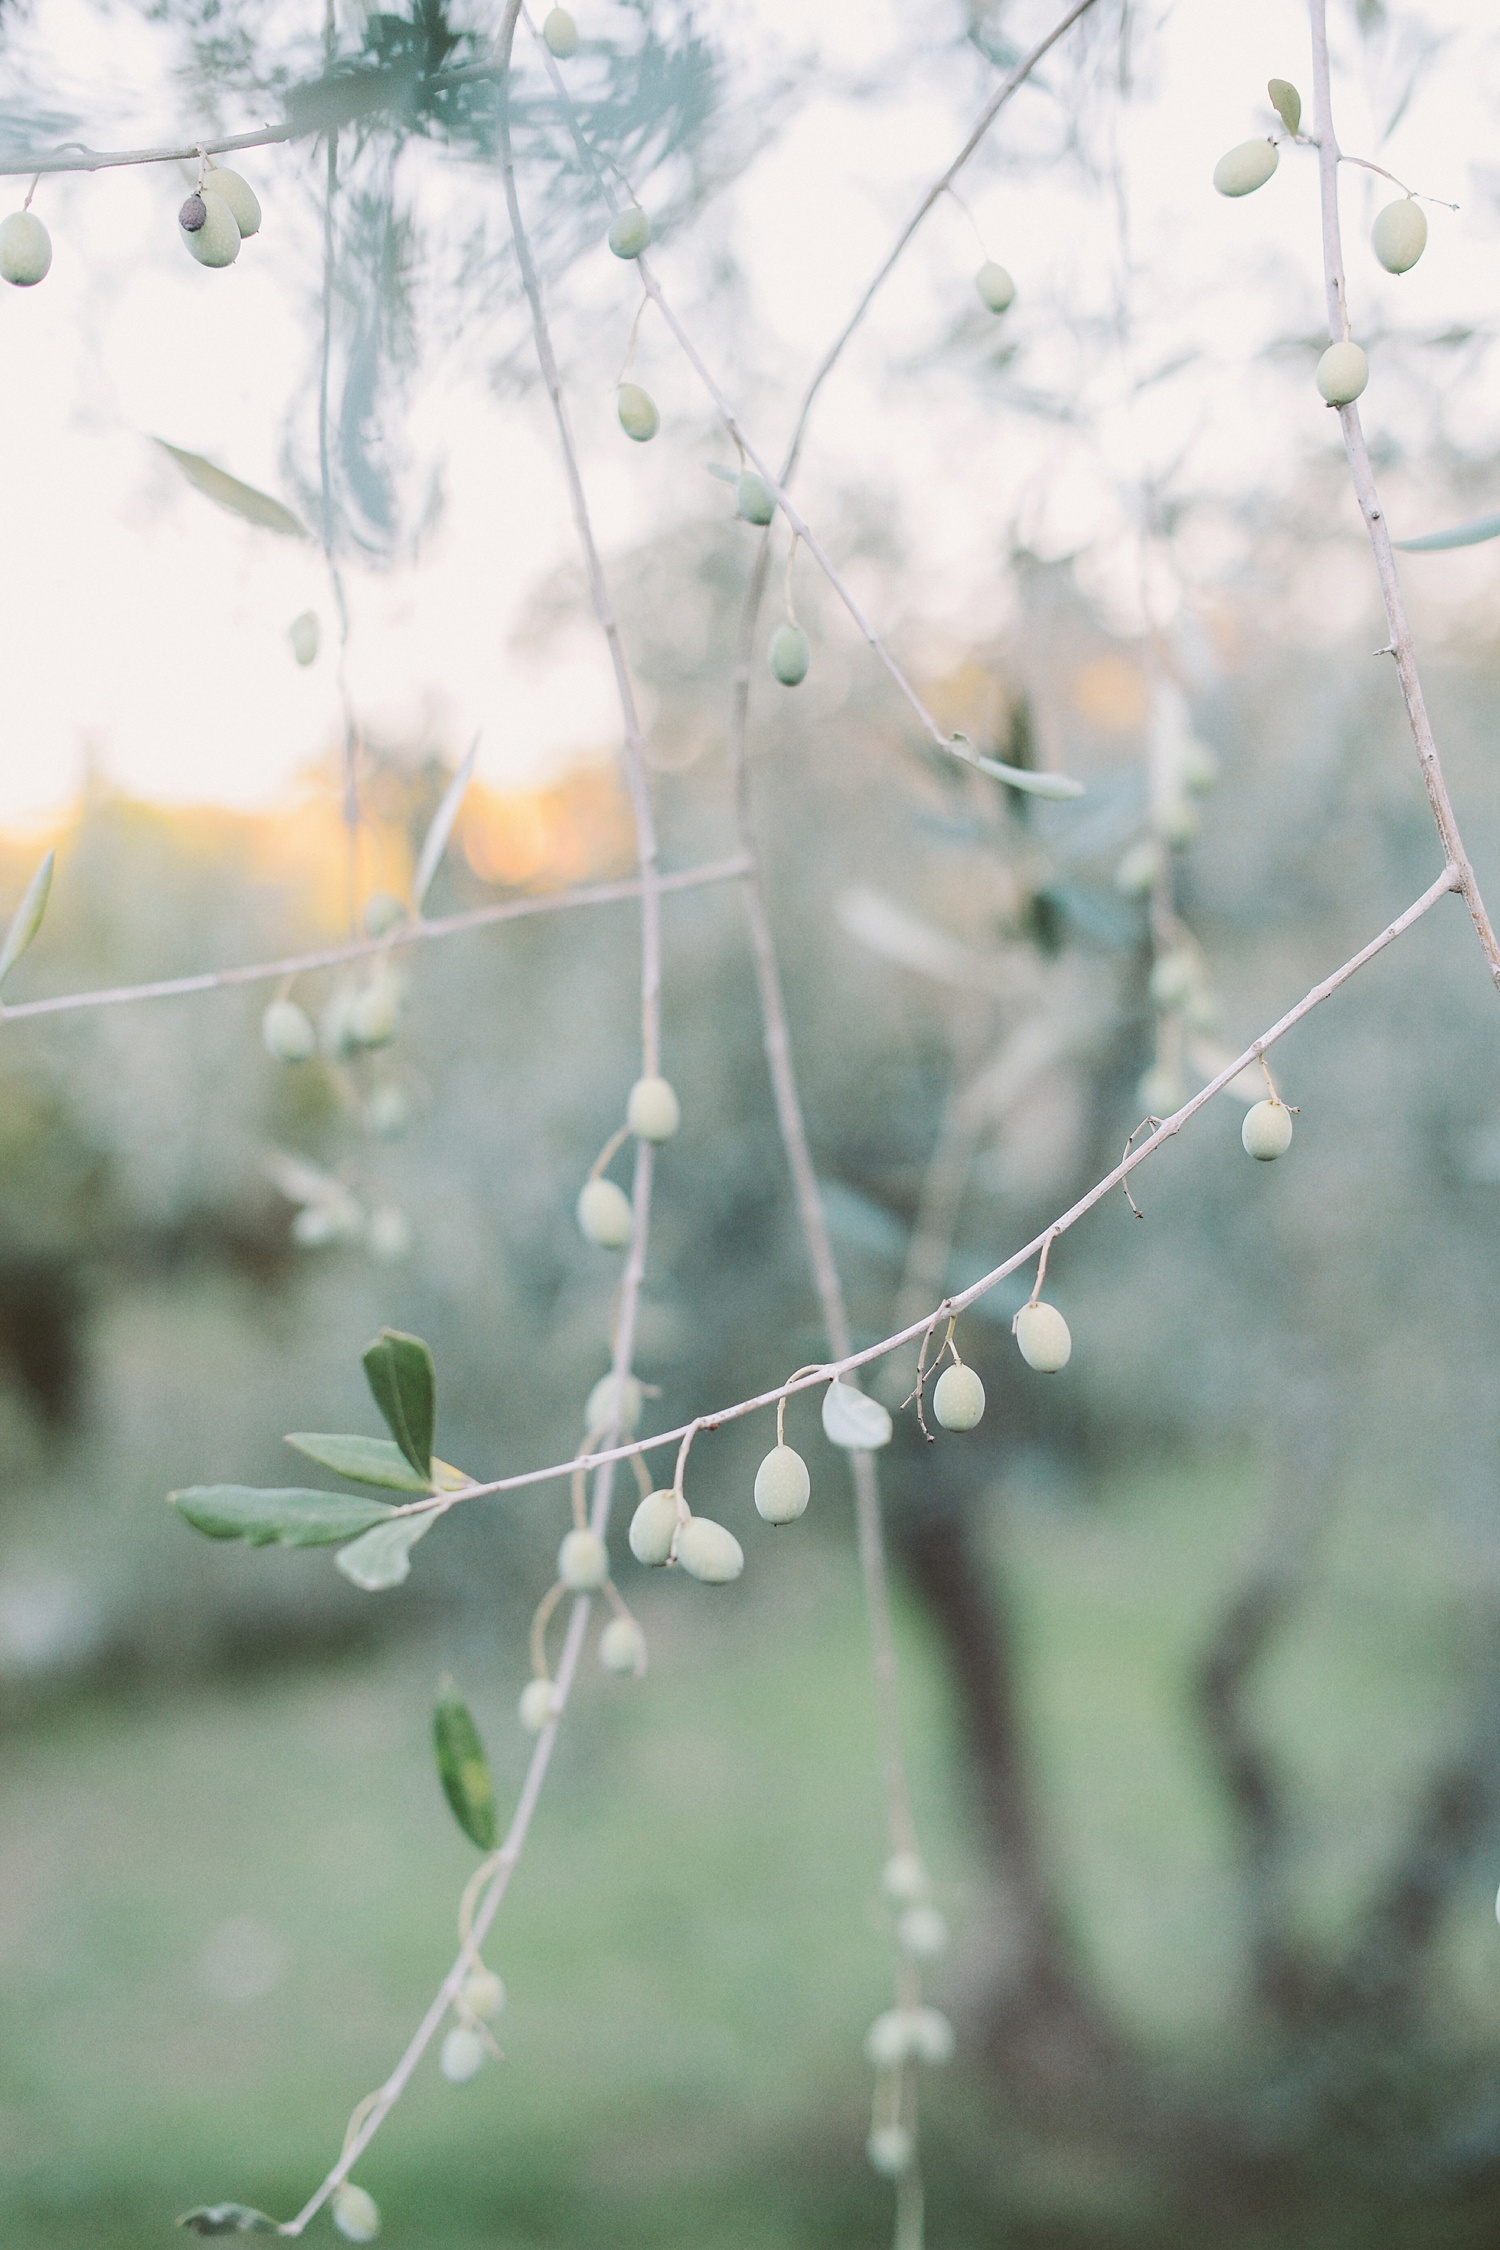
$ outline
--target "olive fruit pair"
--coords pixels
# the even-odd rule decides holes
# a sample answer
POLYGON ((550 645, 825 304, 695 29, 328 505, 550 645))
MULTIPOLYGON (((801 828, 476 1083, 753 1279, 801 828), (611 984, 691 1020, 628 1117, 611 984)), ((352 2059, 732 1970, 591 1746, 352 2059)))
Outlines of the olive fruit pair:
POLYGON ((635 1559, 649 1567, 664 1567, 671 1560, 675 1540, 677 1563, 691 1576, 706 1584, 725 1584, 737 1579, 743 1570, 744 1552, 730 1531, 711 1519, 691 1515, 680 1523, 677 1495, 672 1489, 660 1489, 644 1496, 633 1515, 628 1540, 635 1559))
POLYGON ((1063 1316, 1054 1305, 1035 1299, 1022 1307, 1015 1317, 1013 1331, 1022 1356, 1033 1369, 1042 1372, 1058 1372, 1068 1363, 1072 1348, 1071 1334, 1063 1316))
POLYGON ((16 287, 35 286, 46 276, 53 258, 49 233, 42 221, 34 212, 25 209, 8 215, 0 225, 0 276, 16 287))
POLYGON ((1293 1136, 1292 1116, 1287 1106, 1274 1095, 1253 1105, 1248 1111, 1242 1125, 1242 1144, 1247 1154, 1263 1162, 1276 1160, 1287 1151, 1293 1136))
POLYGON ((808 672, 811 656, 811 645, 805 630, 789 621, 777 628, 770 641, 769 656, 773 674, 781 684, 790 687, 800 684, 808 672))
POLYGON ((216 166, 207 172, 201 185, 183 203, 178 214, 179 230, 185 247, 198 263, 213 268, 227 267, 237 258, 242 240, 258 232, 262 219, 261 207, 250 185, 237 173, 216 166))

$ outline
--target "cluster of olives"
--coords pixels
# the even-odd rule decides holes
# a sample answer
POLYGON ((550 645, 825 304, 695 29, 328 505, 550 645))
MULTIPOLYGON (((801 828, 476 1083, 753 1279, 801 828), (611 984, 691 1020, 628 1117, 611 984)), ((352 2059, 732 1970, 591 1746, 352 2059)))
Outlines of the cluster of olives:
POLYGON ((260 203, 248 183, 238 173, 217 166, 209 168, 198 188, 183 202, 178 215, 179 232, 185 248, 198 263, 211 268, 227 267, 237 259, 242 241, 258 233, 262 218, 260 203))
POLYGON ((649 1492, 637 1506, 629 1528, 629 1545, 636 1560, 647 1567, 660 1568, 676 1563, 692 1577, 705 1584, 728 1584, 739 1578, 744 1568, 744 1550, 728 1529, 712 1519, 691 1514, 674 1489, 664 1488, 649 1492))
MULTIPOLYGON (((576 1208, 577 1222, 586 1239, 608 1250, 624 1250, 630 1243, 635 1225, 631 1201, 617 1184, 601 1174, 587 1180, 579 1196, 576 1208)), ((659 1146, 674 1137, 680 1126, 680 1106, 674 1088, 662 1077, 644 1077, 636 1082, 628 1099, 625 1132, 659 1146)))

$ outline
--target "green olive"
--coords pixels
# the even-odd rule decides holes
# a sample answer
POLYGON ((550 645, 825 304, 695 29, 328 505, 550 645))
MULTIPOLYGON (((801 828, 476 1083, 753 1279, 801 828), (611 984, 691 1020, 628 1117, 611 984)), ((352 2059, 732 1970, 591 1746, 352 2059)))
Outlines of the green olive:
POLYGON ((609 226, 607 238, 609 249, 622 260, 633 260, 644 253, 652 239, 651 221, 645 211, 637 205, 632 205, 614 216, 609 226))
POLYGON ((1242 1144, 1247 1154, 1260 1161, 1273 1161, 1287 1152, 1293 1136, 1293 1122, 1290 1110, 1275 1096, 1255 1104, 1248 1110, 1242 1125, 1242 1144))
POLYGON ((732 1582, 740 1576, 744 1562, 743 1549, 727 1529, 711 1519, 693 1516, 678 1530, 676 1551, 678 1562, 688 1574, 703 1583, 720 1584, 732 1582))
POLYGON ((49 233, 41 219, 34 213, 24 209, 8 215, 0 225, 0 277, 18 287, 34 286, 46 276, 52 260, 52 248, 49 233))
POLYGON ((577 25, 571 14, 561 7, 553 7, 542 23, 542 37, 550 52, 559 59, 569 59, 578 52, 580 41, 577 25))
POLYGON ((1016 293, 1014 280, 1005 268, 993 260, 986 260, 975 274, 975 287, 981 300, 991 312, 997 315, 1004 313, 1012 303, 1016 293))
POLYGON ((242 238, 248 239, 258 232, 262 221, 261 206, 252 188, 239 174, 231 170, 215 166, 208 172, 205 182, 205 191, 211 191, 222 199, 229 208, 242 238))
POLYGON ((949 1365, 939 1377, 933 1393, 933 1411, 940 1425, 952 1431, 966 1432, 977 1426, 985 1411, 985 1393, 981 1379, 974 1370, 966 1365, 949 1365))
POLYGON ((621 383, 617 390, 617 413, 621 428, 637 443, 649 442, 658 432, 660 425, 659 413, 649 393, 642 387, 633 383, 621 383))
POLYGON ((674 1137, 680 1126, 680 1106, 675 1091, 667 1080, 658 1076, 640 1079, 633 1086, 628 1100, 626 1120, 629 1130, 639 1138, 660 1145, 674 1137))
POLYGON ((1369 379, 1369 366, 1365 352, 1350 340, 1331 345, 1320 358, 1316 375, 1317 385, 1323 397, 1330 405, 1341 408, 1351 404, 1363 393, 1369 379))
POLYGON ((644 1388, 637 1378, 627 1375, 618 1391, 614 1374, 610 1372, 599 1379, 592 1387, 585 1405, 585 1434, 591 1438, 602 1436, 616 1421, 621 1437, 628 1438, 634 1435, 639 1423, 644 1401, 644 1388), (617 1396, 619 1401, 618 1419, 616 1413, 617 1396))
POLYGON ((365 2189, 346 2179, 334 2193, 331 2204, 332 2217, 337 2230, 347 2239, 360 2244, 372 2242, 380 2233, 381 2221, 378 2206, 365 2189))
POLYGON ((810 1478, 807 1466, 801 1455, 785 1444, 778 1444, 762 1460, 754 1481, 754 1501, 758 1512, 765 1521, 779 1525, 798 1520, 806 1510, 810 1495, 810 1478))
POLYGON ((915 2153, 914 2138, 910 2131, 899 2124, 873 2127, 866 2144, 867 2158, 873 2168, 886 2177, 897 2178, 910 2169, 915 2153))
POLYGON ((912 1851, 902 1851, 894 1854, 888 1859, 882 1872, 882 1887, 887 1897, 897 1904, 909 1905, 926 1899, 930 1886, 920 1855, 912 1851))
POLYGON ((596 1531, 586 1528, 570 1531, 561 1543, 557 1563, 558 1578, 572 1592, 592 1592, 602 1587, 609 1575, 609 1561, 605 1541, 596 1531))
POLYGON ((461 1989, 464 2005, 475 2015, 487 2021, 503 2012, 506 1998, 505 1986, 498 1975, 481 1965, 470 1973, 461 1989))
POLYGON ((444 2040, 440 2055, 440 2068, 444 2077, 456 2085, 474 2078, 484 2065, 489 2053, 485 2041, 479 2033, 467 2025, 460 2024, 451 2029, 444 2040))
POLYGON ((584 1236, 602 1248, 617 1250, 625 1248, 630 1242, 634 1228, 634 1215, 630 1201, 615 1183, 605 1178, 596 1178, 586 1183, 578 1198, 577 1221, 584 1236))
POLYGON ((1267 138, 1258 138, 1236 145, 1219 160, 1213 175, 1213 185, 1220 194, 1229 197, 1239 197, 1254 191, 1266 183, 1276 171, 1279 159, 1276 143, 1267 138))
POLYGON ((188 199, 179 220, 179 232, 184 245, 197 262, 211 268, 227 267, 237 258, 241 244, 240 232, 230 206, 206 185, 199 195, 188 199), (195 205, 204 213, 196 225, 189 225, 188 218, 196 218, 195 205))
POLYGON ((776 511, 776 499, 765 479, 753 470, 746 470, 738 477, 735 488, 737 514, 750 524, 763 527, 771 523, 776 511))
POLYGON ((1025 1305, 1017 1315, 1013 1325, 1017 1342, 1023 1357, 1033 1369, 1043 1372, 1058 1372, 1068 1363, 1072 1348, 1071 1335, 1064 1317, 1056 1307, 1044 1301, 1036 1301, 1025 1305))
POLYGON ((668 1563, 679 1518, 676 1491, 663 1488, 644 1495, 633 1515, 628 1535, 631 1552, 637 1561, 649 1567, 663 1567, 668 1563))
POLYGON ((261 1033, 266 1050, 278 1060, 289 1063, 300 1063, 310 1058, 317 1048, 317 1034, 310 1018, 298 1003, 287 998, 271 1002, 262 1016, 261 1033))
POLYGON ((617 1675, 641 1676, 646 1668, 646 1645, 643 1632, 635 1619, 618 1615, 608 1623, 600 1637, 599 1650, 600 1662, 605 1669, 617 1675))
POLYGON ((533 1678, 522 1691, 518 1708, 521 1724, 528 1732, 539 1733, 558 1715, 557 1691, 550 1679, 533 1678))
POLYGON ((771 640, 769 654, 773 674, 781 684, 790 687, 800 684, 810 667, 811 645, 806 632, 798 625, 786 623, 777 628, 771 640))
POLYGON ((1411 269, 1421 257, 1427 243, 1428 229, 1425 215, 1416 201, 1408 196, 1383 207, 1376 217, 1372 231, 1372 246, 1381 265, 1393 274, 1401 274, 1411 269))
POLYGON ((309 667, 318 657, 320 642, 320 628, 317 613, 308 609, 294 619, 289 629, 289 637, 295 659, 299 666, 309 667))

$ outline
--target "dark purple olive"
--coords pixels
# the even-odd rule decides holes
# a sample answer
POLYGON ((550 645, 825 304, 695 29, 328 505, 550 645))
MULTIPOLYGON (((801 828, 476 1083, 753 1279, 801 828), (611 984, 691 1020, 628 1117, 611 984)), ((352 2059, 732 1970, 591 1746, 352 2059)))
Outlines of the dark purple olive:
POLYGON ((207 210, 202 196, 195 192, 184 201, 179 213, 179 225, 185 232, 195 233, 201 230, 206 222, 207 210))

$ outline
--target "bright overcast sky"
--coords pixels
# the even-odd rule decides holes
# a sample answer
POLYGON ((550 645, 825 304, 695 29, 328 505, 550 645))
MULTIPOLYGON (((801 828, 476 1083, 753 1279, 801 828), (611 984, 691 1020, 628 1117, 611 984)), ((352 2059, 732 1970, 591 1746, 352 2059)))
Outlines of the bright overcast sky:
MULTIPOLYGON (((0 819, 43 817, 75 792, 87 759, 127 790, 166 801, 275 802, 337 733, 333 664, 294 665, 286 627, 307 606, 331 616, 318 551, 238 524, 192 493, 148 440, 155 432, 275 491, 284 414, 307 374, 307 293, 318 255, 298 182, 307 152, 272 148, 241 159, 265 206, 265 227, 227 273, 199 270, 176 240, 183 176, 171 166, 42 183, 36 202, 54 236, 53 272, 36 290, 0 289, 0 483, 8 522, 0 569, 6 676, 0 819)), ((1270 124, 1262 89, 1272 72, 1309 86, 1305 22, 1298 0, 1179 0, 1139 35, 1140 93, 1122 122, 1120 153, 1139 260, 1137 364, 1182 343, 1207 351, 1194 402, 1200 449, 1234 481, 1276 474, 1300 448, 1337 441, 1303 371, 1283 390, 1238 371, 1274 325, 1313 324, 1319 303, 1313 158, 1291 151, 1268 189, 1238 205, 1214 196, 1208 178, 1222 149, 1270 124)), ((765 72, 801 60, 831 88, 917 42, 925 58, 886 100, 854 104, 812 83, 787 132, 656 261, 665 288, 688 310, 720 244, 743 261, 757 317, 732 354, 715 315, 704 340, 755 431, 778 443, 807 372, 916 195, 957 146, 987 84, 978 58, 940 59, 959 10, 931 2, 915 13, 873 0, 751 0, 749 11, 708 0, 705 23, 729 22, 738 51, 765 72)), ((529 661, 512 638, 528 592, 574 550, 541 400, 515 405, 485 395, 478 350, 430 380, 413 405, 419 438, 446 455, 447 510, 417 570, 353 575, 351 678, 364 719, 383 736, 423 729, 451 751, 482 731, 482 775, 494 782, 530 780, 615 739, 608 678, 593 640, 580 637, 529 661)), ((1094 430, 1087 444, 1016 422, 941 369, 889 379, 968 313, 977 248, 952 204, 936 210, 814 429, 803 503, 859 480, 890 495, 910 529, 921 604, 933 626, 992 628, 997 616, 996 558, 1014 524, 1045 551, 1095 541, 1104 591, 1121 479, 1183 437, 1184 392, 1125 406, 1118 365, 1079 371, 1094 430)), ((1364 248, 1371 202, 1365 177, 1345 179, 1354 318, 1497 324, 1500 300, 1493 124, 1499 90, 1492 0, 1436 0, 1407 16, 1451 41, 1381 160, 1462 212, 1434 212, 1427 258, 1396 283, 1364 248)), ((609 550, 689 506, 725 504, 708 478, 693 379, 647 322, 638 369, 662 402, 663 435, 634 448, 613 424, 611 386, 634 303, 631 276, 601 248, 557 308, 586 466, 609 550)), ((1057 296, 1108 307, 1118 242, 1112 211, 1069 190, 1008 183, 1001 161, 980 158, 965 189, 991 249, 1018 278, 1017 333, 1057 296)), ((101 22, 75 0, 40 0, 20 34, 30 58, 60 53, 96 146, 190 132, 155 32, 127 14, 101 22)), ((1344 26, 1343 145, 1372 145, 1363 64, 1344 26)), ((1043 94, 1026 94, 996 129, 997 145, 1037 146, 1050 130, 1043 94)), ((1375 434, 1399 402, 1376 368, 1366 418, 1375 434)), ((1058 7, 1027 0, 1008 17, 1018 35, 1044 27, 1058 7)), ((1455 558, 1435 566, 1461 592, 1487 564, 1455 558)), ((475 192, 470 171, 434 194, 475 192)))

